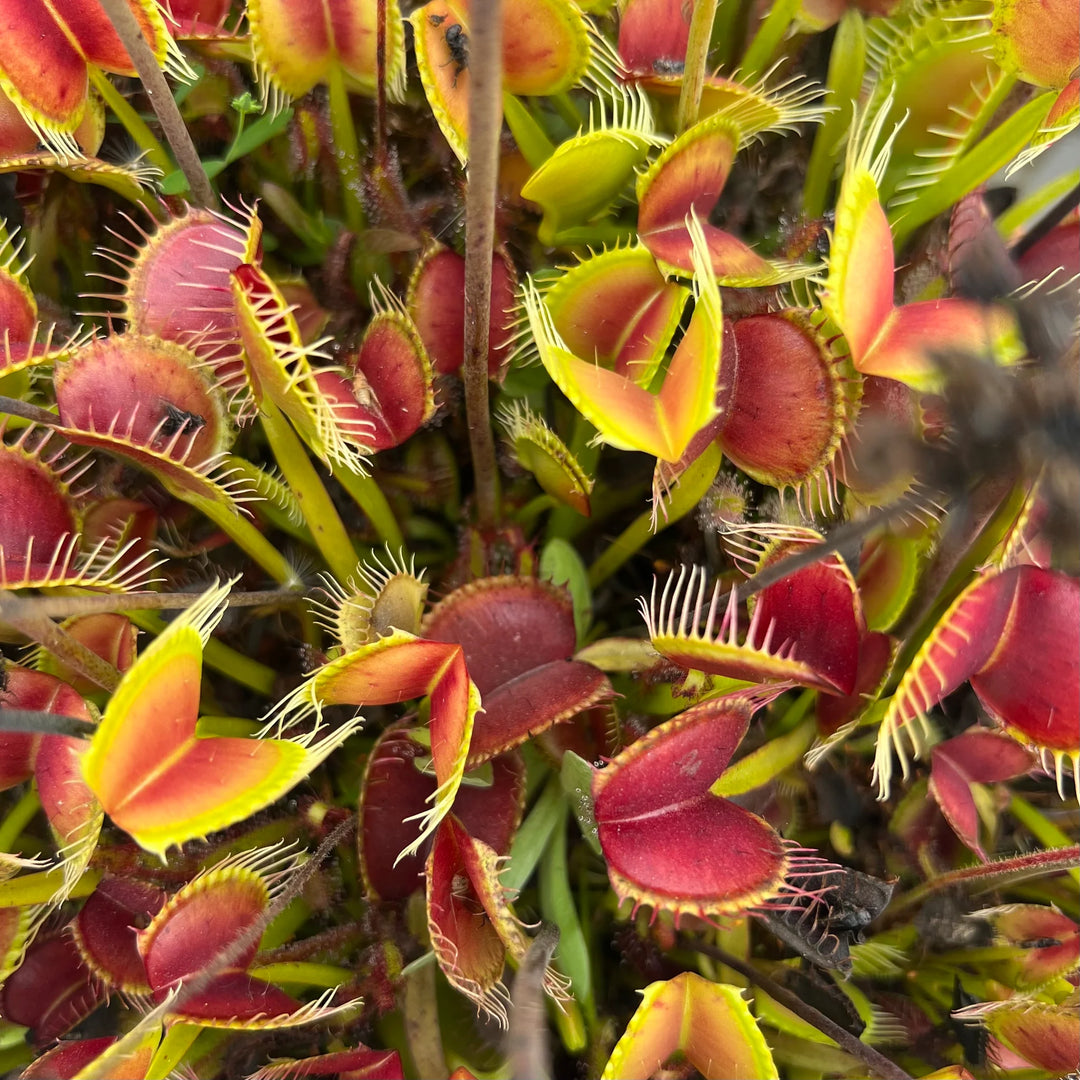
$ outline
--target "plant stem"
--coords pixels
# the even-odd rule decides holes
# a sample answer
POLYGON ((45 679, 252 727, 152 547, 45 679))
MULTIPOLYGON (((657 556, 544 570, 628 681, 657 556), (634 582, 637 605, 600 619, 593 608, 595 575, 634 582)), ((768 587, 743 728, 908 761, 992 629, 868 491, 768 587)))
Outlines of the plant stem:
MULTIPOLYGON (((273 669, 230 647, 217 638, 211 637, 203 648, 203 661, 209 667, 218 671, 235 682, 265 697, 272 696, 277 677, 277 673, 273 669)), ((127 612, 129 618, 135 625, 156 635, 160 635, 169 625, 153 612, 138 612, 127 612)), ((122 602, 126 608, 126 599, 122 602)), ((193 601, 199 597, 193 596, 193 601)))
MULTIPOLYGON (((1069 843, 1070 837, 1048 819, 1034 806, 1019 795, 1013 794, 1008 809, 1018 822, 1028 829, 1045 848, 1066 847, 1069 843)), ((1075 881, 1080 882, 1080 868, 1073 868, 1068 871, 1075 881)))
POLYGON ((863 1063, 871 1074, 884 1080, 911 1080, 911 1076, 893 1062, 834 1022, 798 996, 749 964, 720 948, 704 943, 692 942, 689 947, 717 960, 741 974, 753 984, 758 986, 777 1002, 832 1039, 845 1051, 863 1063))
POLYGON ((1019 855, 943 873, 891 902, 887 914, 891 918, 926 899, 931 893, 966 882, 976 882, 986 889, 1034 876, 1057 872, 1068 872, 1075 868, 1080 857, 1080 844, 1019 855))
POLYGON ((359 233, 366 225, 366 217, 361 199, 362 181, 359 166, 359 144, 353 119, 348 91, 345 86, 343 70, 339 64, 332 64, 328 76, 330 118, 333 135, 333 150, 341 182, 343 206, 346 224, 352 233, 359 233))
POLYGON ((554 152, 554 145, 530 112, 515 95, 507 93, 503 95, 503 110, 506 121, 520 151, 531 168, 537 170, 554 152))
POLYGON ((248 519, 244 517, 232 506, 225 506, 209 498, 192 498, 189 493, 185 498, 219 527, 274 580, 288 589, 300 583, 295 570, 284 557, 248 519))
POLYGON ((416 1075, 441 1080, 448 1076, 443 1045, 436 997, 437 989, 437 972, 435 964, 414 966, 405 982, 404 990, 400 999, 408 1049, 413 1060, 416 1075))
POLYGON ((479 528, 489 532, 497 522, 497 472, 488 398, 488 365, 492 253, 494 246, 494 217, 497 187, 499 144, 502 121, 502 23, 501 0, 476 0, 471 9, 469 109, 469 156, 466 204, 465 331, 463 375, 479 528))
POLYGON ((93 65, 88 65, 88 71, 90 80, 106 103, 150 162, 165 176, 174 170, 172 159, 146 123, 103 72, 93 65))
POLYGON ((800 5, 800 0, 774 0, 768 14, 759 27, 757 33, 747 49, 740 67, 740 78, 743 83, 750 84, 763 74, 767 66, 776 52, 781 40, 797 13, 800 5))
POLYGON ((8 853, 12 851, 19 836, 41 807, 40 799, 35 788, 31 786, 22 795, 17 802, 6 815, 0 827, 0 852, 8 853))
POLYGON ((317 546, 332 573, 344 584, 356 571, 357 559, 355 549, 333 503, 304 448, 288 421, 274 403, 267 396, 260 406, 261 421, 275 458, 289 486, 295 495, 317 546))
POLYGON ((933 184, 922 188, 914 200, 893 213, 894 249, 899 252, 915 230, 947 209, 1007 164, 1023 149, 1045 120, 1054 96, 1053 92, 1046 92, 1029 101, 936 177, 933 184))
POLYGON ((696 0, 691 21, 677 115, 676 134, 682 133, 697 122, 711 36, 718 0, 696 0))
POLYGON ((385 166, 385 137, 387 102, 386 85, 386 39, 387 17, 387 0, 377 0, 376 7, 376 84, 374 141, 375 157, 381 167, 385 166))
POLYGON ((507 888, 520 890, 529 881, 545 850, 553 831, 561 820, 561 808, 566 804, 560 779, 557 775, 551 777, 540 796, 519 828, 512 843, 509 863, 500 876, 501 883, 507 888))
POLYGON ((661 524, 657 523, 653 512, 645 511, 613 541, 589 568, 588 577, 590 586, 595 589, 645 545, 659 529, 668 527, 695 508, 710 486, 722 463, 722 452, 714 442, 683 472, 668 505, 666 520, 661 524))
POLYGON ((178 1023, 169 1027, 157 1050, 145 1075, 146 1080, 163 1080, 176 1070, 196 1039, 203 1029, 200 1025, 191 1023, 178 1023))
POLYGON ((32 610, 26 611, 22 605, 26 602, 11 594, 1 594, 0 599, 0 620, 8 624, 55 655, 59 659, 102 688, 111 692, 119 685, 120 673, 111 665, 46 617, 32 610))
POLYGON ((816 132, 804 183, 803 204, 804 213, 811 218, 821 217, 825 212, 830 185, 835 172, 843 137, 850 127, 864 72, 866 51, 865 26, 862 13, 853 7, 845 13, 838 26, 831 49, 826 86, 829 94, 829 103, 836 106, 836 111, 827 114, 816 132))
MULTIPOLYGON (((114 594, 47 595, 19 598, 25 612, 52 618, 66 618, 76 615, 137 611, 184 610, 202 598, 200 593, 171 593, 137 592, 123 594, 119 597, 114 594)), ((307 598, 303 592, 280 589, 230 593, 226 602, 227 607, 254 607, 283 606, 297 603, 307 598)))
POLYGON ((714 22, 713 36, 716 42, 715 60, 722 68, 731 68, 741 35, 739 34, 743 5, 742 0, 720 0, 716 18, 714 22))
POLYGON ((404 548, 405 544, 401 529, 385 496, 372 476, 366 476, 343 469, 335 474, 338 481, 367 517, 382 542, 395 552, 404 548))
POLYGON ((302 961, 289 961, 255 966, 251 970, 251 974, 266 981, 278 984, 296 984, 329 988, 347 985, 355 980, 355 973, 350 969, 336 965, 302 961))
MULTIPOLYGON (((0 909, 24 907, 49 903, 64 885, 64 867, 57 866, 45 871, 19 876, 0 883, 0 909)), ((70 891, 65 890, 65 900, 77 899, 90 895, 95 890, 103 875, 101 870, 87 869, 70 891)))
POLYGON ((99 0, 133 63, 176 159, 187 180, 192 198, 197 204, 209 208, 217 208, 217 197, 204 170, 189 133, 158 63, 143 35, 133 13, 125 0, 99 0))

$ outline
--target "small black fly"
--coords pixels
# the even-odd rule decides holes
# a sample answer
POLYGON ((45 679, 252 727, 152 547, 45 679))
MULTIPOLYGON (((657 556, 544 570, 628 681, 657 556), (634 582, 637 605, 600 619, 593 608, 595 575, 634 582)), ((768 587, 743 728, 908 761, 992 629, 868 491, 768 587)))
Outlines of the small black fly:
POLYGON ((652 61, 652 67, 655 74, 663 76, 671 76, 684 74, 685 62, 681 59, 676 58, 658 57, 652 61))
MULTIPOLYGON (((447 63, 453 63, 455 67, 452 86, 456 87, 458 76, 469 67, 469 37, 460 23, 454 23, 446 28, 444 35, 450 59, 447 63)), ((439 27, 446 21, 448 15, 431 15, 428 17, 431 25, 439 27)))
POLYGON ((192 434, 203 428, 207 420, 201 415, 183 410, 167 401, 162 402, 166 416, 161 426, 162 434, 172 437, 178 433, 187 434, 192 434))

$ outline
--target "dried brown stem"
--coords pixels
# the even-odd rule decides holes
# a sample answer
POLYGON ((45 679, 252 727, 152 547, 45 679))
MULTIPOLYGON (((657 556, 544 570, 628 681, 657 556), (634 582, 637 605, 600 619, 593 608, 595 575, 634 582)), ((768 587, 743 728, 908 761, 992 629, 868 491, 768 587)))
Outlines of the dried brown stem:
POLYGON ((512 1008, 507 1036, 507 1050, 513 1080, 549 1080, 552 1070, 544 1003, 543 980, 552 957, 559 943, 560 933, 558 926, 550 922, 543 922, 515 976, 512 995, 512 1008))
POLYGON ((386 39, 387 17, 387 0, 377 0, 376 67, 376 84, 374 142, 375 160, 382 166, 385 161, 385 140, 387 103, 386 84, 386 39))
MULTIPOLYGON (((202 598, 202 593, 171 593, 133 592, 120 595, 108 594, 77 596, 61 596, 19 597, 19 614, 55 618, 66 618, 77 615, 145 610, 184 610, 202 598)), ((227 600, 227 607, 257 607, 286 605, 307 599, 309 594, 303 592, 280 589, 235 593, 231 593, 227 600)))
POLYGON ((467 418, 476 494, 478 523, 482 530, 490 530, 497 522, 497 474, 488 396, 488 365, 492 252, 494 247, 494 219, 502 113, 502 29, 501 0, 475 0, 470 9, 469 68, 469 150, 466 225, 464 381, 467 418))
POLYGON ((11 594, 0 594, 0 622, 9 625, 50 652, 99 686, 111 692, 119 686, 120 674, 115 668, 61 628, 49 618, 32 610, 26 611, 27 601, 11 594))
POLYGON ((218 201, 171 92, 155 57, 144 37, 134 15, 125 0, 100 0, 101 5, 111 22, 133 63, 177 162, 187 180, 192 201, 206 208, 217 209, 218 201))

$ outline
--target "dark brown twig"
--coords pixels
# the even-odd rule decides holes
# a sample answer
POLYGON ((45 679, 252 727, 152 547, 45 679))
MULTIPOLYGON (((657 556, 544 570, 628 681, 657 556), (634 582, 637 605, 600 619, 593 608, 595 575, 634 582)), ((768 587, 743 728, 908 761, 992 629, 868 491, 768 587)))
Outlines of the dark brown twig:
POLYGON ((376 63, 376 85, 374 139, 374 157, 380 168, 384 166, 386 153, 385 144, 387 98, 386 85, 386 39, 387 17, 387 0, 377 0, 376 63))
POLYGON ((468 145, 469 155, 466 201, 466 239, 464 376, 466 408, 475 485, 478 522, 482 530, 490 530, 497 521, 497 474, 488 395, 488 365, 492 253, 494 246, 494 222, 502 112, 502 31, 501 0, 475 0, 470 9, 468 145))
MULTIPOLYGON (((76 596, 5 597, 0 604, 6 604, 13 598, 16 602, 15 611, 20 614, 57 618, 65 618, 76 615, 147 610, 184 610, 201 599, 202 593, 168 593, 136 592, 119 595, 111 594, 76 596)), ((227 607, 234 608, 286 605, 308 599, 308 593, 283 589, 233 593, 227 598, 227 607)))
POLYGON ((206 208, 217 209, 218 201, 168 85, 153 53, 143 36, 135 17, 125 0, 101 0, 101 5, 111 22, 133 63, 178 164, 187 180, 192 201, 206 208))

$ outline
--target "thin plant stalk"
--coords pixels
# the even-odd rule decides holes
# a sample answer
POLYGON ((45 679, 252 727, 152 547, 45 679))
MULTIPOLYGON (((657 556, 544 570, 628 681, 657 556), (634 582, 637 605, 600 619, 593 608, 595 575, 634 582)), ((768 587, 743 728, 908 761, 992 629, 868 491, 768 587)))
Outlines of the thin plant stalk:
POLYGON ((494 216, 497 188, 499 144, 502 120, 502 25, 501 0, 479 0, 471 6, 468 184, 466 198, 466 232, 464 373, 465 399, 476 494, 478 524, 482 530, 490 530, 497 522, 497 473, 488 397, 488 366, 492 251, 494 247, 494 216))
POLYGON ((201 1025, 188 1023, 177 1023, 167 1027, 165 1035, 155 1053, 145 1076, 147 1080, 164 1080, 180 1066, 195 1040, 203 1029, 201 1025))
POLYGON ((517 145, 523 156, 532 169, 538 169, 554 152, 555 147, 533 115, 516 96, 505 92, 503 96, 503 108, 504 116, 517 145))
POLYGON ((386 82, 386 40, 387 18, 387 0, 376 0, 376 86, 374 139, 375 157, 382 167, 385 162, 385 134, 387 105, 386 82))
POLYGON ((225 506, 210 499, 200 499, 196 501, 189 499, 199 510, 223 531, 265 571, 271 578, 287 588, 297 585, 299 580, 294 568, 277 549, 255 526, 249 519, 241 515, 235 508, 225 506))
POLYGON ((742 0, 719 0, 713 30, 713 37, 716 43, 715 60, 722 68, 730 68, 733 63, 741 36, 739 32, 744 4, 742 0))
POLYGON ((392 550, 398 550, 404 547, 403 533, 386 498, 373 477, 342 469, 334 475, 337 480, 367 517, 382 542, 392 550))
MULTIPOLYGON (((217 671, 241 685, 264 697, 272 696, 278 673, 268 666, 227 645, 216 637, 211 637, 203 648, 203 661, 206 666, 217 671)), ((128 612, 128 618, 140 628, 159 636, 166 628, 168 624, 153 612, 128 612)), ((112 607, 117 606, 115 599, 112 607)))
POLYGON ((112 692, 119 686, 120 676, 116 668, 100 657, 45 616, 23 610, 21 598, 8 594, 0 596, 0 619, 43 647, 63 662, 105 690, 112 692))
MULTIPOLYGON (((160 593, 147 591, 124 594, 122 605, 113 594, 47 595, 18 598, 26 611, 51 618, 65 619, 73 616, 116 612, 176 610, 184 610, 200 600, 200 593, 160 593)), ((293 590, 280 589, 229 593, 226 602, 227 607, 278 607, 294 604, 306 598, 304 592, 293 590)))
POLYGON ((911 1080, 910 1075, 876 1050, 830 1019, 799 996, 765 975, 752 965, 717 947, 703 943, 694 943, 691 947, 697 951, 716 960, 744 976, 752 984, 758 986, 777 1002, 793 1012, 797 1016, 830 1037, 844 1050, 862 1062, 870 1075, 886 1080, 911 1080))
POLYGON ((680 133, 692 126, 698 118, 711 35, 717 7, 717 0, 696 0, 691 21, 677 115, 676 132, 680 133))
POLYGON ((722 452, 714 441, 683 473, 666 508, 666 518, 658 522, 656 512, 647 511, 638 516, 605 550, 588 569, 588 584, 594 589, 605 581, 648 542, 660 528, 665 528, 693 510, 712 484, 723 460, 722 452))
POLYGON ((18 850, 17 842, 20 835, 42 807, 36 788, 32 786, 26 790, 0 823, 0 852, 10 852, 18 850))
POLYGON ((329 988, 346 985, 355 977, 354 970, 331 964, 306 961, 289 961, 256 966, 250 970, 254 977, 280 985, 285 984, 296 984, 311 987, 329 988))
MULTIPOLYGON (((1027 828, 1046 850, 1068 846, 1070 840, 1069 836, 1022 796, 1013 794, 1008 809, 1020 824, 1027 828)), ((1080 867, 1073 867, 1068 872, 1075 882, 1080 883, 1080 867)))
POLYGON ((317 546, 332 573, 342 582, 347 582, 356 570, 357 560, 355 549, 333 503, 304 448, 287 420, 273 402, 265 398, 259 410, 262 423, 275 458, 287 482, 294 493, 317 546))
POLYGON ((836 106, 836 111, 829 113, 817 130, 805 177, 803 203, 806 215, 816 219, 824 214, 830 186, 837 166, 844 137, 850 126, 865 68, 866 42, 863 15, 856 9, 851 9, 844 14, 837 28, 831 51, 826 85, 829 92, 829 104, 836 106))
POLYGON ((64 867, 56 866, 44 871, 22 875, 0 883, 0 909, 16 908, 49 903, 61 887, 65 887, 65 899, 70 900, 82 898, 93 893, 105 872, 99 869, 87 869, 69 891, 64 885, 64 867))
POLYGON ((768 14, 759 27, 744 56, 740 69, 740 78, 747 83, 751 83, 763 74, 776 52, 784 35, 792 23, 800 8, 800 0, 775 0, 768 14))
POLYGON ((1080 844, 1074 844, 1067 847, 1031 852, 994 860, 988 863, 965 867, 945 872, 904 894, 893 899, 886 914, 893 920, 904 911, 923 902, 934 892, 966 884, 976 887, 975 891, 984 891, 1027 879, 1059 872, 1068 872, 1075 869, 1080 859, 1080 844))
POLYGON ((203 207, 217 209, 218 201, 189 133, 158 63, 143 35, 132 11, 124 0, 100 0, 102 7, 112 24, 133 63, 178 164, 187 180, 192 200, 203 207))
POLYGON ((168 153, 143 119, 105 74, 99 69, 91 65, 88 69, 90 81, 150 163, 165 175, 173 171, 174 165, 168 153))
POLYGON ((341 183, 344 216, 347 227, 354 234, 360 232, 367 224, 361 196, 363 184, 359 164, 360 159, 359 144, 351 109, 351 104, 340 65, 331 65, 328 78, 330 122, 333 134, 333 149, 341 183))

